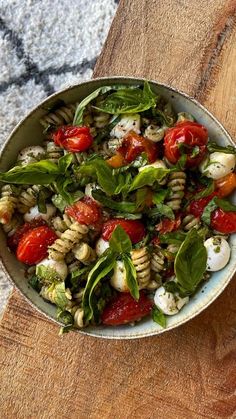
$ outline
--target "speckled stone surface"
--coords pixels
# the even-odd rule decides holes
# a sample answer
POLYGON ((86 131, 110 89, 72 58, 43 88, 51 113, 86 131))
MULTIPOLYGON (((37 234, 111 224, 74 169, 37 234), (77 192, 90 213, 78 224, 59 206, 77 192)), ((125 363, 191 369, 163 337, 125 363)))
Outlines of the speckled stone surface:
MULTIPOLYGON (((29 111, 43 99, 54 92, 67 86, 90 78, 98 55, 106 38, 112 20, 115 13, 118 1, 112 0, 62 0, 58 2, 53 2, 53 8, 51 0, 14 0, 8 1, 0 0, 0 61, 1 65, 0 80, 0 145, 2 145, 13 128, 29 111)), ((7 301, 11 288, 2 271, 0 277, 0 316, 7 301)))

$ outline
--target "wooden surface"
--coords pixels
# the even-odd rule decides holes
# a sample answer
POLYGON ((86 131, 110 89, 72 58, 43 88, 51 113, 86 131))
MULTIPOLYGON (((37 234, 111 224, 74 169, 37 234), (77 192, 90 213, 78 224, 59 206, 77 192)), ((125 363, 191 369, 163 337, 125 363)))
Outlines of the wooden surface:
MULTIPOLYGON (((236 418, 236 283, 234 279, 221 297, 199 316, 178 329, 156 337, 134 341, 112 341, 98 340, 73 333, 59 339, 57 327, 38 314, 14 291, 1 323, 0 332, 0 418, 77 418, 81 419, 94 418, 188 419, 195 418, 236 418)), ((122 0, 103 51, 95 69, 95 76, 118 75, 130 75, 141 76, 163 81, 186 91, 206 105, 225 125, 232 135, 236 134, 235 116, 236 112, 236 1, 208 0, 145 0, 122 0)))

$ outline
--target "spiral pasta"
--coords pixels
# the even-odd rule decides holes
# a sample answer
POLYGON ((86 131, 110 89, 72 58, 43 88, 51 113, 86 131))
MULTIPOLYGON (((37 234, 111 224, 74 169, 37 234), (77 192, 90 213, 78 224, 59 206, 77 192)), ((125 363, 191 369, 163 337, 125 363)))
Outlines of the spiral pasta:
POLYGON ((50 125, 58 126, 72 123, 76 107, 76 104, 69 104, 59 108, 54 111, 49 113, 42 118, 40 120, 41 125, 45 128, 46 128, 50 125))
POLYGON ((171 191, 170 195, 166 204, 170 207, 175 211, 180 209, 182 199, 184 195, 184 191, 186 182, 186 173, 182 171, 178 171, 180 172, 174 172, 170 174, 168 179, 167 186, 171 191))
POLYGON ((74 324, 76 327, 81 328, 85 327, 86 324, 84 320, 84 311, 81 307, 77 307, 75 308, 77 309, 73 308, 74 324))
POLYGON ((56 232, 56 234, 60 237, 63 232, 69 228, 73 222, 70 217, 66 214, 62 214, 64 215, 62 217, 58 216, 52 218, 51 220, 51 224, 56 232))
POLYGON ((11 220, 15 209, 18 203, 18 199, 15 194, 13 189, 12 186, 7 184, 3 186, 1 191, 0 206, 0 223, 2 224, 6 224, 10 223, 11 220))
POLYGON ((82 242, 78 244, 72 250, 75 257, 77 259, 85 265, 89 264, 95 260, 96 258, 96 254, 95 250, 90 247, 87 243, 83 242, 82 242))
POLYGON ((146 247, 142 247, 144 248, 136 249, 131 251, 131 258, 137 273, 137 279, 139 286, 140 290, 141 289, 145 288, 148 284, 150 280, 150 259, 148 251, 146 247))
POLYGON ((44 143, 46 148, 47 159, 54 163, 58 163, 59 158, 63 156, 63 149, 55 145, 56 144, 52 141, 48 141, 44 143))
POLYGON ((48 249, 49 257, 54 260, 63 260, 66 254, 71 251, 75 244, 77 244, 82 237, 87 234, 88 230, 88 228, 84 225, 82 225, 77 222, 76 222, 72 224, 71 224, 69 228, 62 233, 61 237, 56 240, 48 249))
POLYGON ((19 196, 18 201, 18 205, 17 207, 20 213, 25 213, 31 208, 36 205, 37 201, 37 198, 39 193, 42 188, 42 186, 40 185, 33 185, 22 191, 19 196))
POLYGON ((17 229, 22 223, 19 217, 17 216, 15 216, 11 218, 11 219, 8 223, 4 224, 3 225, 3 229, 4 231, 9 237, 13 235, 17 229))
POLYGON ((162 250, 160 246, 155 246, 151 256, 151 270, 157 273, 161 272, 164 268, 164 267, 165 258, 162 252, 162 250))
POLYGON ((167 251, 170 253, 174 254, 174 255, 178 252, 179 246, 175 244, 169 244, 167 247, 167 251))
POLYGON ((188 231, 192 229, 192 228, 199 229, 201 225, 201 222, 199 218, 194 216, 195 215, 189 214, 185 216, 182 221, 182 226, 185 231, 188 231))

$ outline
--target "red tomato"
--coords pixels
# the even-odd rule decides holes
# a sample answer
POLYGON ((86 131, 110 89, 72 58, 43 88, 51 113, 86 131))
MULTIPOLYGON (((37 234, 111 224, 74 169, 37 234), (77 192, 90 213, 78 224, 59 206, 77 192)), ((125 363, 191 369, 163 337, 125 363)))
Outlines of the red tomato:
POLYGON ((110 301, 106 306, 102 314, 101 319, 103 324, 108 325, 120 325, 138 320, 150 314, 151 310, 152 310, 153 302, 147 297, 143 291, 141 291, 139 300, 137 301, 128 293, 119 293, 116 298, 110 301))
POLYGON ((218 196, 221 198, 227 197, 229 195, 236 189, 236 173, 229 173, 229 174, 215 181, 215 188, 216 186, 218 196))
POLYGON ((177 230, 180 227, 181 223, 181 216, 179 215, 177 215, 175 220, 171 220, 167 218, 163 219, 157 226, 156 224, 156 230, 159 231, 160 234, 163 234, 177 230))
POLYGON ((122 227, 130 238, 133 244, 137 243, 142 240, 145 236, 146 235, 146 231, 144 226, 143 223, 137 220, 114 219, 113 219, 109 219, 106 223, 105 222, 102 228, 102 237, 103 239, 108 241, 110 239, 113 232, 115 228, 119 225, 122 227))
POLYGON ((26 264, 31 265, 37 264, 47 256, 48 245, 49 246, 58 238, 55 232, 47 226, 41 226, 28 231, 24 234, 19 243, 17 248, 16 255, 18 260, 26 264))
POLYGON ((17 229, 13 235, 8 238, 7 243, 8 247, 13 251, 15 252, 20 241, 24 235, 26 233, 34 228, 44 225, 47 225, 46 221, 42 219, 39 218, 26 223, 22 225, 17 229))
POLYGON ((227 234, 236 233, 236 212, 226 212, 221 209, 217 209, 212 213, 211 218, 211 227, 216 230, 222 233, 227 234))
POLYGON ((121 154, 126 162, 129 163, 136 159, 137 156, 144 152, 146 153, 149 161, 151 163, 155 161, 157 157, 157 145, 151 141, 148 140, 139 135, 133 131, 130 131, 125 137, 120 148, 117 150, 119 154, 121 154))
POLYGON ((185 145, 183 152, 187 155, 187 160, 186 167, 194 167, 198 166, 203 159, 206 153, 207 149, 206 145, 208 138, 208 134, 207 129, 203 126, 195 122, 188 121, 184 121, 177 124, 173 127, 167 130, 164 138, 164 152, 165 156, 171 163, 176 164, 182 154, 180 148, 181 144, 185 145), (198 147, 198 153, 195 157, 191 157, 195 147, 198 147))
POLYGON ((86 150, 92 145, 93 139, 92 135, 91 135, 89 127, 83 126, 79 127, 75 126, 61 126, 53 135, 53 139, 55 144, 71 152, 81 152, 86 150))
POLYGON ((77 221, 82 224, 88 225, 92 225, 98 222, 101 218, 101 210, 99 204, 93 199, 89 197, 85 196, 85 197, 78 201, 76 203, 69 207, 67 207, 65 211, 67 215, 68 215, 77 221))
POLYGON ((211 201, 214 196, 217 196, 217 192, 213 192, 208 196, 191 202, 189 208, 189 212, 194 215, 194 216, 199 217, 201 216, 207 204, 211 201))

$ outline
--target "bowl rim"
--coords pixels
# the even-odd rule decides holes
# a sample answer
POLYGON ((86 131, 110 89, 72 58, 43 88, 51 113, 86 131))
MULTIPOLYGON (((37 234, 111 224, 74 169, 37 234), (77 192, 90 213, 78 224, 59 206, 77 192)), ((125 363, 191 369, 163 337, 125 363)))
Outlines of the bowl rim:
MULTIPOLYGON (((158 82, 157 80, 149 79, 142 77, 120 76, 108 76, 92 78, 92 79, 71 85, 52 94, 40 102, 29 111, 25 117, 21 119, 7 137, 0 149, 0 160, 1 160, 7 147, 8 143, 15 134, 21 127, 24 122, 29 119, 33 113, 52 100, 52 99, 79 87, 85 85, 91 85, 100 81, 107 81, 108 84, 111 84, 113 79, 118 81, 124 80, 142 82, 147 81, 161 87, 163 87, 174 93, 178 93, 185 98, 191 101, 214 121, 224 133, 231 145, 236 146, 230 134, 216 117, 206 108, 192 96, 177 88, 171 86, 166 83, 158 82)), ((210 298, 204 306, 200 307, 193 313, 171 326, 165 329, 157 330, 130 335, 122 335, 110 336, 99 334, 89 330, 83 329, 74 330, 76 333, 101 339, 118 340, 131 340, 159 335, 174 329, 184 324, 197 316, 207 308, 211 304, 215 301, 228 285, 236 272, 236 263, 222 287, 210 298)), ((1 247, 0 250, 0 265, 7 279, 27 301, 33 309, 37 310, 38 313, 59 326, 64 326, 64 324, 47 314, 22 291, 15 282, 9 273, 7 268, 1 256, 1 247)), ((4 316, 4 309, 2 316, 4 316)))

